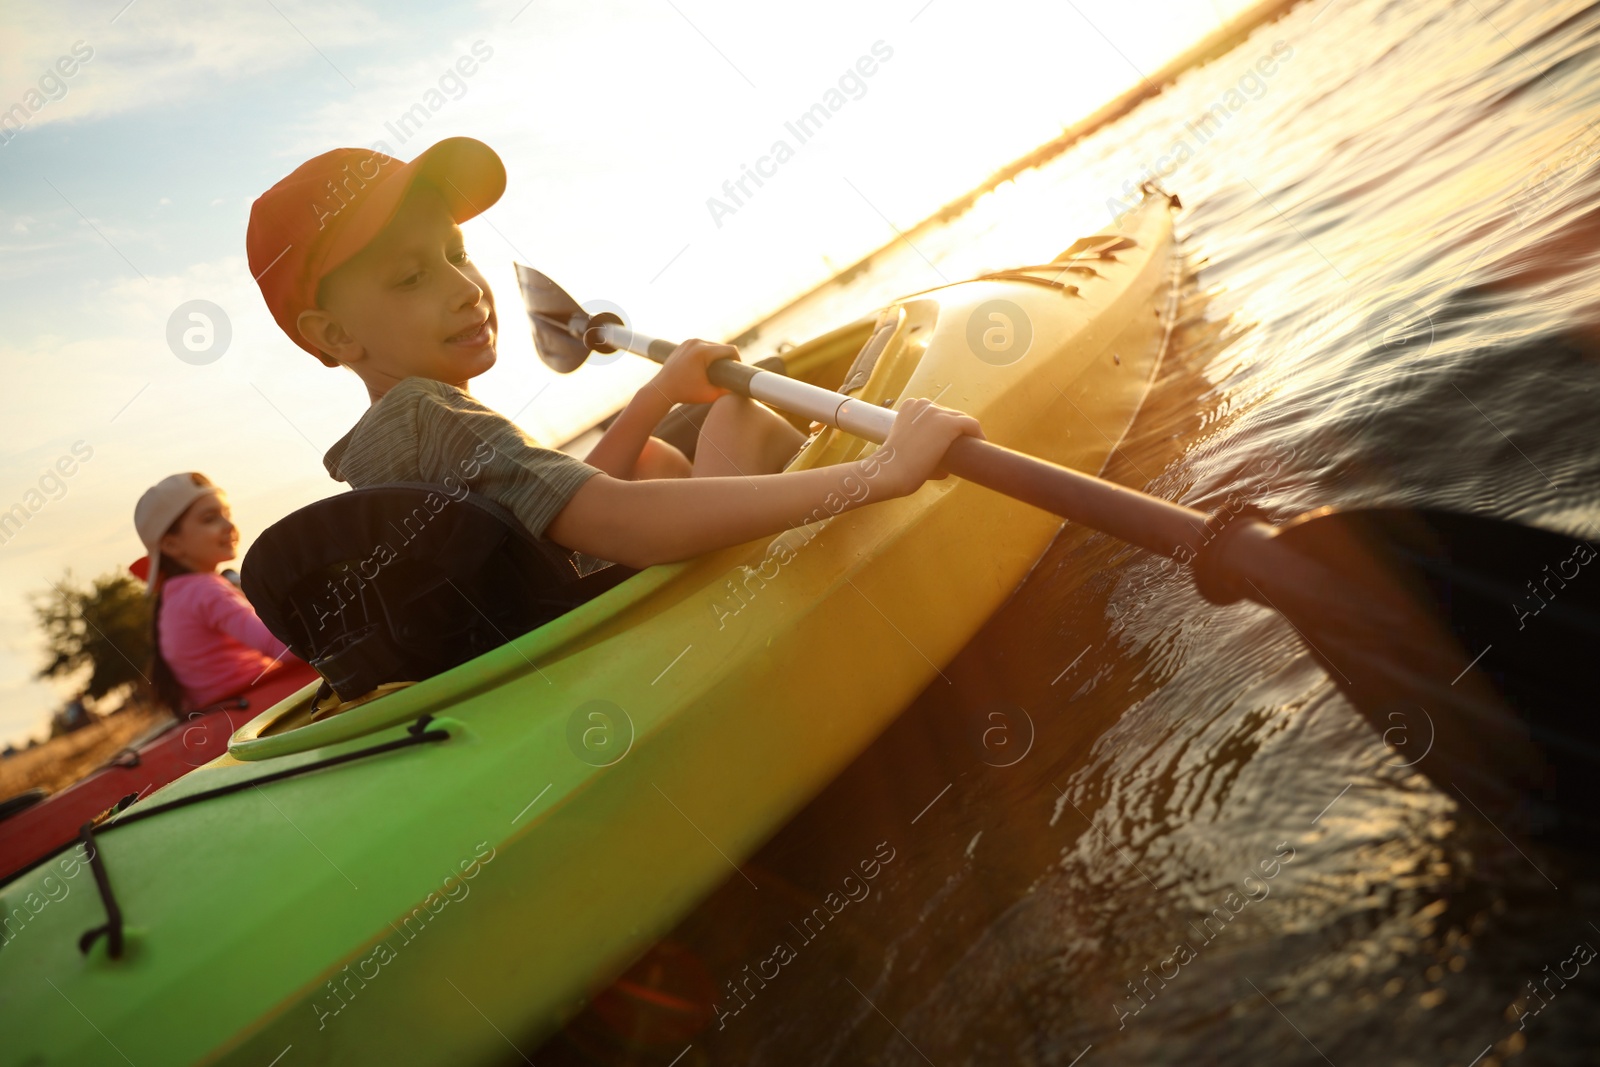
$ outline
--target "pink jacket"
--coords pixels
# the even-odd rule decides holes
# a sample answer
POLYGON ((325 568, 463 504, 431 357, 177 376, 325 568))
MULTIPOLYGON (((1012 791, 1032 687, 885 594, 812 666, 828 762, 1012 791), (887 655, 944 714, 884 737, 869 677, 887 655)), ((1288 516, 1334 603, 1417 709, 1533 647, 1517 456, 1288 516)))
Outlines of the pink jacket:
POLYGON ((159 632, 161 653, 181 685, 191 707, 200 708, 243 691, 276 663, 299 662, 265 627, 242 592, 227 579, 216 573, 178 575, 163 582, 159 632))

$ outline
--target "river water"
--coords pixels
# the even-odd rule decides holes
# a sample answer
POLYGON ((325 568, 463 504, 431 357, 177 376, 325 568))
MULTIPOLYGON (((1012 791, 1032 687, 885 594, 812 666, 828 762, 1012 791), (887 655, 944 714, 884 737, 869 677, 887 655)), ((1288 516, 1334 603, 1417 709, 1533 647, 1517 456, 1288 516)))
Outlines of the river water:
MULTIPOLYGON (((1174 566, 1069 524, 1010 603, 879 741, 744 868, 763 892, 734 877, 675 931, 656 962, 681 960, 722 987, 787 937, 800 951, 734 1015, 626 1052, 606 1043, 593 1012, 539 1052, 538 1062, 829 1064, 1586 1064, 1600 1062, 1600 958, 1600 896, 1591 859, 1505 838, 1410 769, 1403 736, 1381 741, 1276 616, 1249 605, 1211 608, 1174 566), (790 937, 785 928, 867 864, 866 895, 815 938, 790 937), (971 744, 997 723, 1010 750, 971 744)), ((1153 170, 1183 199, 1181 316, 1159 379, 1107 476, 1204 509, 1239 491, 1280 519, 1322 505, 1418 504, 1491 514, 1589 536, 1600 524, 1600 122, 1600 7, 1515 0, 1327 0, 1299 6, 1112 125, 763 325, 747 359, 948 277, 1050 258, 1073 237, 1104 227, 1115 199, 1153 170)))

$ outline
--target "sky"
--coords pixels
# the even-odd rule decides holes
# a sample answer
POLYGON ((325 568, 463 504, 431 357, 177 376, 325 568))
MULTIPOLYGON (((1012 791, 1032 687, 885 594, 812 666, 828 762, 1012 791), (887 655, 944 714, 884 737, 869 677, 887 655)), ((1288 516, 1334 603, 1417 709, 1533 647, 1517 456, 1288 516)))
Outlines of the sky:
POLYGON ((294 509, 347 488, 329 478, 320 458, 367 408, 367 392, 349 371, 325 368, 276 329, 245 263, 244 238, 251 201, 304 160, 336 146, 374 147, 406 160, 446 136, 476 136, 500 153, 509 175, 503 200, 462 229, 497 298, 502 332, 497 366, 471 384, 474 395, 553 448, 621 405, 652 368, 629 356, 558 377, 538 363, 520 308, 512 262, 537 266, 583 302, 602 301, 654 336, 727 338, 846 267, 1149 74, 1253 0, 817 1, 783 6, 701 0, 361 3, 243 0, 228 4, 126 0, 29 4, 0 0, 0 512, 22 504, 29 520, 0 544, 0 744, 46 733, 48 716, 73 690, 34 678, 45 657, 28 598, 68 572, 80 580, 123 568, 143 552, 132 527, 132 507, 145 488, 174 471, 201 470, 227 491, 241 532, 240 559, 258 531, 294 509), (836 104, 827 123, 801 141, 787 126, 818 102, 836 104), (759 162, 769 177, 735 197, 725 190, 759 162), (780 162, 762 161, 782 139, 793 150, 780 162))

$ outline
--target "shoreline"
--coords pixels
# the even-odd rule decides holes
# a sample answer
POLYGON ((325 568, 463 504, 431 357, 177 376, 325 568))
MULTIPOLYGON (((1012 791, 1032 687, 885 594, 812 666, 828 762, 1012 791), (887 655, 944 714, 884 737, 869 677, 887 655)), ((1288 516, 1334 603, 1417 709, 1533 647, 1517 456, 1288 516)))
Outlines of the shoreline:
MULTIPOLYGON (((1128 115, 1145 102, 1162 94, 1179 76, 1232 51, 1259 27, 1275 21, 1304 0, 1263 0, 1260 4, 1215 30, 1136 85, 1063 130, 1061 134, 993 172, 988 179, 832 275, 767 312, 725 342, 744 349, 760 338, 763 330, 801 304, 844 279, 852 278, 869 266, 875 258, 902 241, 945 224, 969 210, 983 196, 1021 174, 1049 162, 1081 140, 1128 115)), ((556 449, 582 459, 623 408, 619 406, 589 427, 554 445, 556 449)))
MULTIPOLYGON (((1304 0, 1263 0, 1260 4, 1209 34, 1136 85, 1068 127, 1060 135, 996 170, 983 182, 821 282, 766 313, 726 343, 744 348, 759 338, 763 330, 775 320, 843 278, 852 277, 869 266, 873 260, 898 243, 948 222, 969 210, 983 196, 1021 174, 1049 162, 1081 140, 1128 115, 1145 102, 1162 94, 1178 77, 1233 50, 1259 27, 1275 21, 1304 0)), ((610 415, 597 426, 610 422, 610 415)))

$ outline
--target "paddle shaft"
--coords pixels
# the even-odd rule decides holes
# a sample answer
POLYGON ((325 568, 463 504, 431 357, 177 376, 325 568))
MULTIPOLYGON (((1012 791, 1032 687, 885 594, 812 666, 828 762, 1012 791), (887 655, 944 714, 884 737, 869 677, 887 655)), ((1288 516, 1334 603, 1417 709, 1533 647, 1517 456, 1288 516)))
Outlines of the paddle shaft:
MULTIPOLYGON (((964 436, 953 442, 940 464, 947 472, 1167 557, 1192 558, 1209 540, 1206 514, 973 437, 964 436)), ((886 440, 897 416, 893 410, 730 359, 721 359, 708 366, 707 377, 715 385, 881 444, 886 440)), ((677 345, 609 322, 592 328, 604 344, 664 362, 677 345)))
MULTIPOLYGON (((1335 567, 1278 539, 1282 530, 1245 511, 1210 515, 974 437, 962 436, 951 443, 940 464, 946 472, 1192 567, 1196 587, 1209 600, 1220 605, 1247 599, 1303 624, 1343 617, 1353 627, 1398 633, 1415 632, 1433 625, 1405 596, 1351 580, 1352 560, 1335 567)), ((706 369, 711 383, 881 444, 886 440, 897 416, 892 410, 731 359, 720 359, 706 369)), ((664 362, 677 345, 603 322, 590 329, 604 343, 664 362)), ((1324 515, 1321 510, 1301 517, 1301 523, 1324 515)))
MULTIPOLYGON (((1147 550, 1190 565, 1200 593, 1218 605, 1245 598, 1312 625, 1338 603, 1346 615, 1378 615, 1370 597, 1357 596, 1338 565, 1329 566, 1278 537, 1287 527, 1271 526, 1247 509, 1206 514, 967 435, 953 441, 940 463, 945 471, 1147 550)), ((630 329, 613 313, 588 314, 546 276, 519 266, 525 302, 536 327, 535 342, 544 361, 564 371, 580 366, 590 352, 629 351, 664 363, 677 345, 630 329)), ((720 359, 706 369, 711 383, 877 443, 885 442, 896 417, 894 411, 731 359, 720 359)), ((1301 516, 1303 527, 1325 513, 1301 516)), ((1382 612, 1399 618, 1406 613, 1397 608, 1382 612)))

